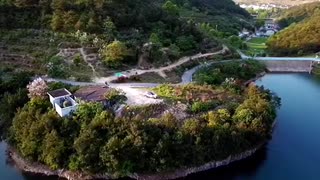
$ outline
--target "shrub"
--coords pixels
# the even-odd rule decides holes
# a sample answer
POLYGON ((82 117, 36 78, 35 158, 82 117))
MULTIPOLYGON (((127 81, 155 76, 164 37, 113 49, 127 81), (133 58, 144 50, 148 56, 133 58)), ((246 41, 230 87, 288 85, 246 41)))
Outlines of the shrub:
POLYGON ((49 63, 47 65, 48 71, 48 75, 51 77, 60 78, 64 78, 68 77, 68 73, 66 69, 64 64, 64 60, 60 57, 56 56, 53 56, 49 61, 49 63))
POLYGON ((127 99, 124 92, 120 90, 118 90, 111 88, 113 89, 111 89, 107 92, 106 93, 104 96, 105 96, 105 98, 113 104, 119 102, 117 103, 122 103, 127 100, 127 99))
POLYGON ((202 102, 196 101, 198 102, 194 102, 191 107, 191 112, 196 113, 205 112, 211 109, 213 109, 218 106, 218 103, 216 102, 202 102))
POLYGON ((76 66, 80 66, 79 65, 84 63, 84 61, 80 54, 77 54, 73 60, 73 62, 76 66))

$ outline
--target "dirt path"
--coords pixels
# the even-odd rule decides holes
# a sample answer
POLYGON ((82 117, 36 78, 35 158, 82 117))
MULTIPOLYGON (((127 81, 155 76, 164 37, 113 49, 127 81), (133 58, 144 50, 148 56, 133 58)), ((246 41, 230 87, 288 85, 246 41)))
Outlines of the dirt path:
MULTIPOLYGON (((162 77, 166 78, 167 76, 165 73, 165 71, 171 70, 181 65, 190 61, 208 57, 216 55, 224 54, 225 53, 229 50, 227 46, 224 45, 222 49, 216 52, 203 54, 200 53, 192 56, 188 56, 180 58, 178 61, 170 65, 164 67, 148 69, 149 70, 133 69, 122 72, 121 73, 126 75, 127 76, 138 75, 152 72, 157 73, 162 77)), ((94 82, 99 83, 110 82, 118 78, 114 76, 110 76, 108 77, 97 77, 93 79, 94 82)))
MULTIPOLYGON (((128 99, 126 103, 129 105, 134 105, 157 104, 162 102, 162 99, 154 99, 148 98, 144 96, 145 90, 140 88, 148 88, 156 86, 160 84, 154 83, 129 83, 119 84, 109 83, 110 87, 120 89, 125 92, 128 99)), ((212 53, 201 54, 201 53, 191 56, 183 57, 176 62, 168 66, 146 70, 133 69, 128 71, 122 72, 124 74, 128 76, 150 72, 154 72, 157 73, 163 77, 167 77, 164 71, 173 69, 189 61, 225 53, 228 49, 225 45, 222 50, 212 53)), ((48 78, 44 78, 45 80, 50 81, 56 81, 63 82, 69 84, 82 86, 95 85, 103 85, 106 81, 109 82, 118 78, 114 76, 104 77, 99 77, 95 76, 93 82, 79 82, 71 81, 60 79, 48 78)), ((190 70, 185 72, 182 78, 181 84, 186 84, 192 82, 192 76, 196 71, 198 69, 204 65, 200 65, 190 70)), ((79 50, 81 54, 85 60, 85 54, 83 49, 79 50)))
POLYGON ((87 58, 87 54, 84 52, 84 48, 79 48, 79 51, 81 55, 84 60, 92 70, 93 74, 93 77, 96 78, 97 77, 97 73, 94 67, 91 62, 89 62, 87 58))

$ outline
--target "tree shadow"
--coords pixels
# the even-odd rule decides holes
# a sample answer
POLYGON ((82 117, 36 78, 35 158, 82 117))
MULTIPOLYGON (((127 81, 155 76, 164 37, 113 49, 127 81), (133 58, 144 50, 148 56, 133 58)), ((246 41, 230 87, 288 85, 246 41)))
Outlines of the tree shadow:
POLYGON ((267 158, 267 147, 265 146, 259 150, 252 156, 246 159, 239 161, 233 163, 228 166, 222 167, 215 169, 190 175, 184 178, 179 179, 182 180, 188 180, 199 179, 204 180, 208 179, 213 180, 211 179, 228 180, 232 180, 241 178, 242 179, 247 179, 253 176, 262 165, 267 158))

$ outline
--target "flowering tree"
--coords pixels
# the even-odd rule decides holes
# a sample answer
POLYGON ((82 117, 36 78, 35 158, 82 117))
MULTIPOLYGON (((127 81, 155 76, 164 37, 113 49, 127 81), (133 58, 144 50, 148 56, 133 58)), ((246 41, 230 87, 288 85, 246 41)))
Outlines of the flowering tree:
POLYGON ((28 97, 31 99, 37 97, 43 98, 45 97, 48 90, 48 86, 45 81, 41 78, 37 78, 27 85, 27 87, 29 94, 28 92, 28 97))

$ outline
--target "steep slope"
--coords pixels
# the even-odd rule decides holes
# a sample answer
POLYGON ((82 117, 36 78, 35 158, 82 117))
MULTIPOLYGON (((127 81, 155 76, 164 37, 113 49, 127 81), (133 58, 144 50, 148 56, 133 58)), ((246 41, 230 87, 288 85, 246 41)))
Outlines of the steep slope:
POLYGON ((190 19, 194 20, 195 22, 204 23, 209 23, 219 31, 226 32, 228 36, 231 34, 235 34, 243 28, 252 28, 250 20, 252 20, 248 12, 241 8, 237 5, 231 0, 223 0, 225 1, 217 0, 188 0, 188 4, 186 5, 185 1, 181 0, 178 4, 182 7, 182 11, 181 15, 183 18, 190 19))
POLYGON ((288 10, 285 15, 282 21, 288 24, 292 23, 292 24, 268 40, 267 45, 270 52, 275 55, 284 56, 289 56, 302 55, 314 53, 320 51, 320 23, 319 21, 320 17, 320 13, 319 9, 320 7, 320 3, 311 3, 311 4, 300 6, 302 7, 296 7, 288 10))
POLYGON ((302 5, 293 7, 288 9, 289 10, 284 11, 282 15, 278 18, 278 22, 280 26, 281 27, 283 28, 289 26, 290 24, 299 22, 303 20, 312 16, 315 12, 320 11, 320 2, 314 2, 312 3, 304 4, 302 5))
MULTIPOLYGON (((60 54, 58 48, 81 47, 95 47, 88 55, 92 55, 91 62, 95 67, 94 74, 110 75, 110 73, 135 67, 146 68, 156 67, 171 63, 183 56, 196 53, 216 50, 222 48, 221 44, 217 39, 236 34, 244 27, 249 27, 250 15, 231 0, 127 0, 47 0, 0 0, 0 48, 2 44, 10 51, 6 53, 29 55, 33 59, 31 67, 36 63, 42 68, 41 72, 46 73, 50 71, 48 64, 54 64, 51 70, 61 69, 61 62, 51 58, 55 55, 60 54)), ((68 56, 63 56, 65 63, 72 66, 74 70, 66 70, 53 75, 66 74, 66 77, 73 77, 67 73, 84 71, 72 61, 76 53, 68 56)), ((84 75, 91 73, 78 73, 84 75)), ((0 61, 1 66, 4 61, 0 61)))
POLYGON ((199 30, 199 23, 210 23, 216 30, 224 32, 228 35, 235 34, 244 27, 250 26, 248 22, 250 18, 249 14, 238 6, 231 0, 226 0, 222 1, 218 0, 123 0, 110 0, 106 1, 96 0, 72 0, 68 1, 60 0, 35 0, 31 1, 21 0, 4 0, 0 2, 0 28, 7 29, 25 29, 29 28, 34 29, 49 29, 55 32, 74 33, 78 30, 82 32, 101 35, 107 43, 115 39, 123 41, 128 45, 132 47, 140 47, 151 39, 154 43, 166 47, 173 45, 177 45, 179 49, 183 51, 198 50, 205 37, 199 30))
MULTIPOLYGON (((240 30, 243 22, 250 18, 249 14, 238 6, 231 0, 176 0, 129 0, 117 1, 113 0, 107 1, 95 0, 91 1, 87 0, 72 0, 68 1, 58 0, 33 1, 19 0, 4 0, 0 2, 0 27, 13 28, 50 28, 56 31, 62 31, 67 32, 76 30, 80 30, 88 32, 103 32, 104 24, 108 18, 115 24, 118 29, 139 28, 144 31, 151 29, 150 23, 166 20, 166 13, 162 7, 166 5, 171 16, 180 16, 188 19, 191 18, 197 21, 204 22, 208 21, 221 27, 221 30, 234 32, 233 26, 240 30)), ((173 20, 173 17, 168 18, 173 20)))
POLYGON ((282 1, 276 0, 233 0, 237 3, 250 4, 269 4, 269 3, 281 5, 285 5, 294 6, 313 2, 318 1, 320 0, 280 0, 282 1))

